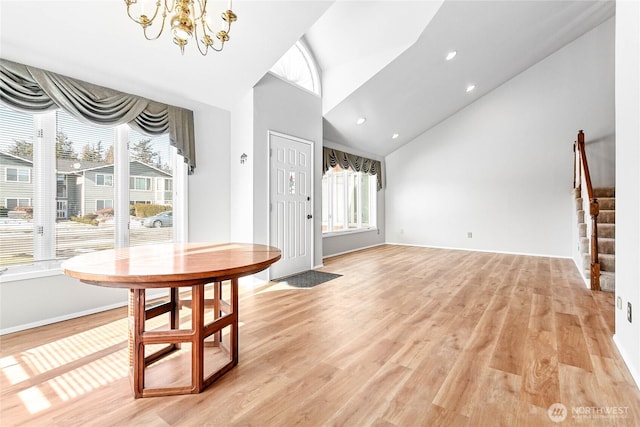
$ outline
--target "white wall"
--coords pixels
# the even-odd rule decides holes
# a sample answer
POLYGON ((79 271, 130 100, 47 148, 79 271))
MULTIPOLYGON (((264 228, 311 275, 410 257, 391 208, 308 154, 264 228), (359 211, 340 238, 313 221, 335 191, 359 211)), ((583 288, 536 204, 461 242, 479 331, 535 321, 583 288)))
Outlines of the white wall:
POLYGON ((321 212, 322 126, 321 98, 282 80, 270 74, 266 74, 254 88, 254 106, 253 135, 254 145, 252 167, 253 165, 253 243, 268 244, 269 226, 269 195, 268 191, 269 175, 268 130, 274 131, 314 142, 313 152, 314 160, 313 216, 314 220, 313 232, 314 238, 314 265, 320 265, 322 261, 321 212))
POLYGON ((570 257, 572 243, 572 145, 578 129, 584 129, 589 139, 606 138, 614 133, 614 20, 611 19, 478 100, 387 157, 386 232, 388 242, 446 247, 570 257))
POLYGON ((231 116, 230 178, 231 182, 230 197, 231 212, 230 225, 231 241, 248 243, 253 242, 253 166, 256 160, 253 148, 253 89, 246 92, 232 111, 231 116), (240 164, 240 158, 243 153, 247 155, 247 159, 244 164, 240 164))
MULTIPOLYGON (((322 240, 323 252, 323 259, 335 255, 349 252, 385 243, 385 187, 377 192, 377 229, 369 231, 362 231, 351 233, 328 236, 323 236, 322 240)), ((347 146, 330 141, 324 139, 323 146, 357 155, 381 161, 382 165, 383 173, 385 168, 383 157, 372 154, 359 151, 347 146)))
POLYGON ((620 298, 623 306, 615 311, 615 341, 636 382, 640 387, 640 187, 640 3, 636 1, 625 1, 617 0, 616 7, 616 119, 617 151, 616 192, 616 299, 620 298), (627 321, 627 303, 632 303, 632 323, 627 321))
POLYGON ((194 174, 189 176, 188 185, 189 215, 188 224, 189 236, 188 240, 192 242, 228 242, 230 237, 230 112, 214 107, 203 107, 194 111, 197 163, 194 174))

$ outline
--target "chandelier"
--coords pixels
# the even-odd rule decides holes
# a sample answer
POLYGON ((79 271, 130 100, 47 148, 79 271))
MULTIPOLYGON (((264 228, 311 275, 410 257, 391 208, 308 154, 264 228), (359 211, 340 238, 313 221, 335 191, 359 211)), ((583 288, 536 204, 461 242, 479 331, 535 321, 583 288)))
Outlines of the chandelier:
POLYGON ((189 40, 193 38, 201 54, 206 55, 209 49, 216 51, 222 51, 224 43, 228 41, 231 24, 237 20, 237 16, 231 9, 231 0, 229 0, 228 9, 221 14, 221 28, 216 32, 211 26, 207 18, 207 0, 156 0, 149 13, 145 9, 144 0, 124 0, 127 7, 128 16, 142 27, 144 35, 147 40, 157 40, 164 30, 167 19, 171 29, 174 43, 179 46, 182 54, 184 55, 184 47, 188 44, 189 40), (134 11, 138 16, 134 17, 134 11))

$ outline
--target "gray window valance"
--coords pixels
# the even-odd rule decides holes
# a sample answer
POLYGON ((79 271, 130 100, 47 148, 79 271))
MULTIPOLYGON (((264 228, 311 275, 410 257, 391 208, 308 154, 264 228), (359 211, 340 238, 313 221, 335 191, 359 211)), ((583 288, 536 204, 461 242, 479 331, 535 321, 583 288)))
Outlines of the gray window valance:
POLYGON ((80 121, 100 126, 111 127, 125 123, 141 133, 152 136, 169 133, 170 142, 184 158, 189 167, 189 175, 195 168, 195 148, 193 111, 156 102, 70 78, 33 67, 20 64, 0 58, 0 102, 10 108, 31 114, 44 112, 60 108, 65 110, 80 121))
POLYGON ((344 169, 350 168, 358 172, 362 172, 377 176, 377 188, 378 190, 382 189, 382 166, 380 161, 374 160, 325 147, 323 147, 323 174, 337 165, 344 169))

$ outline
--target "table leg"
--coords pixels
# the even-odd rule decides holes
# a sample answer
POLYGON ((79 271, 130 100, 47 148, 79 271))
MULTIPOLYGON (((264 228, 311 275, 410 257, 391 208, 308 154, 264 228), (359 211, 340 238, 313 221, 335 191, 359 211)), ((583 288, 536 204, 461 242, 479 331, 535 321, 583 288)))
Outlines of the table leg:
POLYGON ((239 321, 239 313, 238 284, 238 280, 238 278, 231 279, 231 299, 232 311, 234 318, 233 322, 231 326, 230 346, 231 356, 233 362, 233 366, 237 366, 239 359, 238 355, 239 339, 238 329, 239 321))
POLYGON ((133 344, 133 382, 134 394, 136 398, 143 396, 145 363, 145 349, 142 341, 142 337, 145 327, 145 289, 132 289, 133 297, 133 344))
POLYGON ((196 392, 200 392, 203 388, 204 366, 204 320, 204 307, 205 303, 204 292, 205 294, 204 284, 192 286, 192 329, 193 333, 192 348, 192 386, 196 392))

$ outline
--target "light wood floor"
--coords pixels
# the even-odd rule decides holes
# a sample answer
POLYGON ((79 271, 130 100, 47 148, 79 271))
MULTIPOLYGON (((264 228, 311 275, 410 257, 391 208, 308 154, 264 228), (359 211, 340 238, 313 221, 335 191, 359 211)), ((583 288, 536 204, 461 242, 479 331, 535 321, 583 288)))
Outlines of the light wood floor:
POLYGON ((272 284, 253 289, 243 288, 240 303, 240 365, 200 395, 133 399, 127 375, 126 310, 122 309, 1 337, 1 425, 56 426, 245 426, 341 425, 348 426, 534 426, 555 425, 640 426, 640 394, 612 341, 613 295, 587 291, 571 260, 386 245, 326 260, 323 270, 344 276, 311 289, 290 289, 272 284), (554 402, 564 404, 569 414, 563 424, 552 423, 546 411, 554 402))

